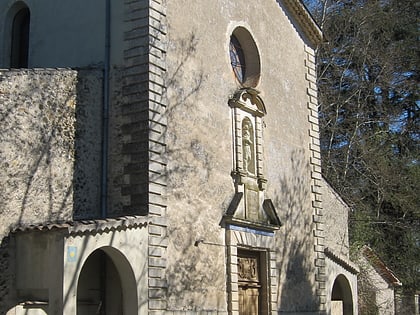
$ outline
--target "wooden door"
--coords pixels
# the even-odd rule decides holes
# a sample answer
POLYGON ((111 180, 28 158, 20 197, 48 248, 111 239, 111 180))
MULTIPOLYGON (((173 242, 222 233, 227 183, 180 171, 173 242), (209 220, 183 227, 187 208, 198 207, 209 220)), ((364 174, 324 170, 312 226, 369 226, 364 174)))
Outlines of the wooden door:
POLYGON ((261 314, 261 288, 262 288, 260 276, 260 259, 258 253, 248 252, 243 252, 238 253, 238 274, 239 296, 239 315, 257 315, 261 314))

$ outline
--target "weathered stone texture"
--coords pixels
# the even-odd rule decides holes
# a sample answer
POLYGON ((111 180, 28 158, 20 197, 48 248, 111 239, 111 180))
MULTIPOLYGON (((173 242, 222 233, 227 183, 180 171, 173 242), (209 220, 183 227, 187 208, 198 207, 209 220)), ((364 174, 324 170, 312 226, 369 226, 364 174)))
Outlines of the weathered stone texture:
POLYGON ((27 71, 0 71, 1 130, 0 141, 1 145, 0 160, 2 171, 0 175, 0 188, 2 197, 0 207, 2 222, 0 230, 0 236, 4 236, 10 227, 20 224, 38 223, 53 220, 68 220, 72 218, 73 202, 73 174, 77 72, 69 70, 31 70, 27 71))
MULTIPOLYGON (((378 314, 385 315, 392 315, 396 314, 395 303, 395 290, 397 286, 392 285, 384 274, 386 272, 376 267, 375 265, 376 264, 363 255, 359 255, 357 259, 358 266, 360 267, 360 273, 358 281, 359 286, 363 281, 364 283, 363 287, 365 290, 368 285, 372 289, 374 293, 374 297, 376 304, 378 308, 378 314)), ((367 295, 369 292, 362 292, 358 291, 362 294, 367 295)), ((410 314, 409 312, 404 314, 410 314)))
POLYGON ((102 157, 102 128, 103 120, 102 116, 103 106, 103 71, 92 69, 87 70, 78 70, 77 95, 75 131, 75 159, 73 180, 74 184, 74 219, 99 218, 100 216, 101 173, 102 157))
POLYGON ((310 160, 311 156, 309 131, 312 125, 308 118, 307 90, 309 83, 306 78, 308 70, 305 65, 306 54, 304 40, 295 32, 290 15, 280 2, 272 1, 261 2, 220 0, 204 2, 179 1, 167 3, 168 33, 168 50, 167 54, 168 118, 167 146, 168 158, 168 228, 169 242, 167 251, 168 304, 170 310, 217 310, 223 312, 228 303, 224 288, 227 277, 223 259, 225 240, 220 222, 235 193, 232 172, 234 153, 232 138, 232 113, 227 100, 241 87, 236 80, 229 61, 229 38, 236 26, 246 27, 252 35, 259 50, 262 66, 260 83, 256 87, 267 109, 262 125, 263 141, 263 170, 267 177, 266 198, 271 198, 283 225, 275 235, 276 244, 278 276, 276 285, 277 311, 313 311, 319 309, 314 275, 316 270, 313 230, 313 213, 311 184, 312 176, 310 160), (203 238, 214 245, 201 244, 197 247, 192 246, 195 241, 203 238), (191 14, 179 14, 179 7, 187 8, 191 14))
POLYGON ((308 120, 311 125, 309 132, 309 138, 310 140, 309 147, 311 154, 310 158, 311 176, 312 210, 313 208, 313 228, 314 244, 316 275, 315 273, 316 285, 316 289, 315 293, 318 299, 319 306, 321 310, 326 310, 326 297, 327 293, 325 289, 325 262, 324 251, 325 241, 323 233, 325 221, 322 200, 322 194, 320 189, 322 176, 321 169, 321 159, 319 133, 310 132, 319 129, 318 109, 315 64, 315 52, 310 46, 305 46, 305 66, 307 71, 305 76, 308 82, 307 94, 308 120))
POLYGON ((325 218, 325 246, 338 255, 349 258, 349 248, 348 223, 348 217, 350 209, 341 198, 329 185, 325 180, 322 181, 323 201, 328 206, 324 214, 325 218))
MULTIPOLYGON (((80 15, 96 25, 79 40, 95 37, 95 49, 89 58, 80 58, 80 66, 86 66, 86 59, 102 69, 84 70, 54 69, 13 71, 0 71, 0 125, 4 131, 1 137, 0 162, 4 172, 0 173, 1 194, 0 213, 5 223, 0 230, 0 239, 16 224, 43 223, 53 220, 89 219, 104 216, 104 225, 116 223, 109 218, 135 215, 145 229, 125 231, 115 224, 115 230, 83 230, 84 221, 68 224, 63 231, 72 226, 81 233, 69 238, 66 246, 78 246, 79 260, 64 262, 64 279, 73 279, 91 252, 104 246, 114 256, 113 247, 121 251, 134 271, 138 292, 139 314, 235 314, 239 308, 238 251, 264 252, 259 257, 267 266, 262 272, 268 277, 266 303, 270 314, 313 314, 325 311, 327 268, 324 249, 328 244, 325 211, 335 206, 334 197, 322 187, 317 96, 313 46, 318 34, 316 28, 308 35, 296 22, 308 17, 297 0, 273 1, 212 0, 208 1, 172 0, 125 0, 111 6, 109 65, 102 51, 105 28, 93 33, 105 16, 104 1, 94 0, 100 9, 95 16, 91 3, 80 15), (261 66, 260 81, 253 87, 265 108, 255 122, 255 190, 243 190, 248 194, 244 199, 257 210, 268 198, 278 217, 272 233, 268 233, 263 225, 246 231, 232 232, 226 216, 238 193, 237 164, 244 164, 242 138, 234 108, 227 103, 237 91, 251 86, 243 85, 236 79, 229 58, 230 37, 237 27, 246 29, 255 41, 261 66)), ((13 248, 5 243, 5 250, 0 250, 0 270, 8 276, 0 278, 0 298, 9 294, 6 288, 13 279, 13 262, 6 250, 13 248)), ((64 280, 65 313, 75 312, 77 282, 64 280)), ((66 47, 74 49, 76 41, 67 42, 55 50, 45 44, 42 51, 55 52, 57 60, 73 66, 73 55, 67 56, 66 47)), ((49 60, 37 54, 30 56, 30 64, 50 65, 49 60)), ((27 3, 40 11, 46 11, 56 2, 48 0, 43 4, 27 3)), ((75 0, 73 9, 61 17, 65 22, 83 0, 75 0)), ((35 41, 46 36, 31 31, 31 40, 35 41)), ((244 220, 239 226, 255 227, 254 222, 244 220)), ((34 14, 34 26, 39 24, 39 14, 34 14)), ((59 285, 58 281, 50 285, 50 293, 59 285)), ((55 234, 46 227, 45 234, 55 234)), ((73 32, 81 28, 77 22, 73 32)), ((49 22, 61 19, 55 16, 49 22)))
POLYGON ((77 71, 65 69, 36 69, 38 70, 0 71, 1 135, 0 161, 2 170, 0 177, 1 200, 0 209, 3 223, 0 229, 0 237, 5 236, 11 227, 21 224, 32 224, 53 221, 67 221, 73 218, 75 208, 77 204, 76 215, 85 217, 93 214, 88 212, 97 210, 98 189, 97 182, 100 163, 100 113, 101 95, 100 82, 101 72, 89 71, 77 71), (77 162, 74 167, 76 154, 77 162), (76 125, 76 115, 78 120, 76 125))
POLYGON ((120 126, 116 130, 112 127, 113 137, 113 151, 111 159, 114 165, 111 174, 117 178, 120 169, 120 181, 113 182, 114 186, 112 205, 120 198, 121 206, 113 207, 112 212, 128 214, 149 215, 150 219, 148 245, 149 258, 148 263, 149 300, 148 304, 149 310, 163 312, 167 307, 166 293, 168 285, 164 277, 164 273, 167 265, 166 256, 166 250, 168 243, 166 212, 167 199, 166 194, 166 141, 165 137, 166 125, 166 102, 164 80, 164 76, 166 72, 166 15, 165 6, 161 0, 134 0, 125 2, 124 46, 124 68, 120 82, 122 101, 115 99, 113 124, 120 126), (121 141, 114 141, 120 137, 121 141))

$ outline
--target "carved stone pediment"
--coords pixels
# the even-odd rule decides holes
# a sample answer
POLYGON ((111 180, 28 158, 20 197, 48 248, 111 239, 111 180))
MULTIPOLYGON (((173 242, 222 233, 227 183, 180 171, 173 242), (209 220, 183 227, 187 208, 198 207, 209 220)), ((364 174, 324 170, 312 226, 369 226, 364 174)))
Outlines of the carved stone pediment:
POLYGON ((259 91, 253 88, 244 88, 239 90, 230 98, 229 102, 229 106, 238 108, 259 117, 263 117, 266 113, 266 109, 263 100, 259 96, 259 91))

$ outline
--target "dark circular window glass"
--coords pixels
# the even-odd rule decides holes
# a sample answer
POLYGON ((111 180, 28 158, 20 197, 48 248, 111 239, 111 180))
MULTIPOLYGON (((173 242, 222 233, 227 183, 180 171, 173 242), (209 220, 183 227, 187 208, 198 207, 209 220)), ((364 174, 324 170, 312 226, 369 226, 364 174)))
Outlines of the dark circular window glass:
POLYGON ((260 58, 256 44, 252 36, 246 28, 239 26, 231 33, 229 45, 229 52, 231 65, 237 81, 243 87, 251 87, 255 88, 258 84, 261 70, 260 58))
POLYGON ((242 83, 244 82, 245 74, 246 70, 245 57, 244 52, 239 41, 236 37, 237 36, 232 35, 230 41, 230 54, 231 64, 234 72, 238 80, 242 83))

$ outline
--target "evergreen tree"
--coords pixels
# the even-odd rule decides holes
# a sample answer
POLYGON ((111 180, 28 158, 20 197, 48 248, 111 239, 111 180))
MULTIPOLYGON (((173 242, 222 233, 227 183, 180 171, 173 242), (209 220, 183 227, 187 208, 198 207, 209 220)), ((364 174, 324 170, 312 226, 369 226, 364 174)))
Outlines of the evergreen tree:
POLYGON ((353 210, 349 222, 351 243, 355 247, 368 243, 401 279, 406 289, 419 290, 420 256, 420 188, 420 141, 419 52, 419 18, 420 4, 415 0, 360 0, 322 1, 308 0, 306 4, 323 30, 326 41, 317 50, 317 61, 321 132, 321 145, 324 175, 341 194, 353 210))

